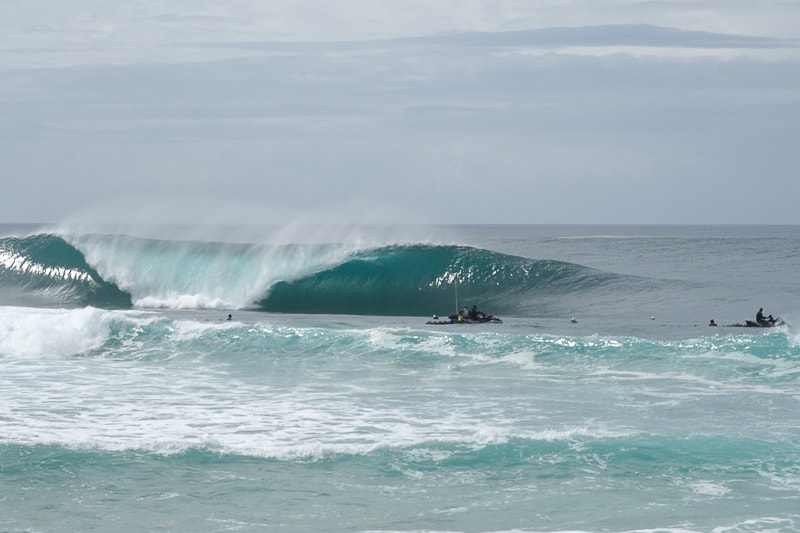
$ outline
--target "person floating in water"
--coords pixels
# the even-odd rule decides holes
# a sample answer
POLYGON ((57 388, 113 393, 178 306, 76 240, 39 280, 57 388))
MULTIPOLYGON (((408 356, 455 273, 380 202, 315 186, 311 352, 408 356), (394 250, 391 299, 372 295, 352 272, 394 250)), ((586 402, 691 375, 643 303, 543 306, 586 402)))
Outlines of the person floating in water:
POLYGON ((224 319, 227 321, 233 320, 232 319, 232 314, 228 314, 226 318, 224 319))
POLYGON ((709 326, 712 327, 716 327, 717 325, 717 324, 713 318, 712 318, 709 323, 709 326))
POLYGON ((774 318, 770 315, 765 317, 763 313, 763 308, 759 308, 759 309, 756 315, 756 322, 760 325, 772 325, 774 322, 774 318))

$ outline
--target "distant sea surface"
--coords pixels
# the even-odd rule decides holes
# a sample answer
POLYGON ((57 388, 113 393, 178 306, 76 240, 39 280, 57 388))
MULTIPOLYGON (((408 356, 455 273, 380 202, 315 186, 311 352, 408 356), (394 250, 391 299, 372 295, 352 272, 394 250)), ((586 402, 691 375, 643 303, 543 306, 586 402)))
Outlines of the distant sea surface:
POLYGON ((381 531, 632 531, 703 532, 800 531, 800 226, 416 226, 316 228, 80 228, 3 225, 0 236, 0 532, 109 531, 381 531), (472 305, 503 320, 492 324, 428 324, 472 305), (761 308, 784 322, 773 328, 742 327, 761 308))

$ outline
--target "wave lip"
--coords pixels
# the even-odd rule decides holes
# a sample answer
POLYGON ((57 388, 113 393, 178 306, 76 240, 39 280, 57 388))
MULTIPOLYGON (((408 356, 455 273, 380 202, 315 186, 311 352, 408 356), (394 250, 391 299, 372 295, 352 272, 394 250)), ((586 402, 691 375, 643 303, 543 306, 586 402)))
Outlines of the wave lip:
POLYGON ((13 303, 19 305, 52 306, 80 306, 91 305, 113 308, 127 308, 131 306, 130 296, 111 283, 106 282, 95 269, 90 266, 81 252, 59 237, 51 234, 40 234, 22 238, 11 237, 0 239, 0 295, 5 303, 13 303))
POLYGON ((162 240, 115 234, 84 234, 59 237, 48 233, 28 237, 0 239, 0 296, 5 304, 36 306, 93 306, 107 308, 246 309, 293 314, 336 314, 386 316, 450 315, 460 307, 478 306, 482 312, 501 316, 549 312, 572 296, 632 289, 639 280, 560 261, 531 259, 468 246, 421 244, 399 244, 365 248, 361 245, 325 244, 268 244, 162 240))

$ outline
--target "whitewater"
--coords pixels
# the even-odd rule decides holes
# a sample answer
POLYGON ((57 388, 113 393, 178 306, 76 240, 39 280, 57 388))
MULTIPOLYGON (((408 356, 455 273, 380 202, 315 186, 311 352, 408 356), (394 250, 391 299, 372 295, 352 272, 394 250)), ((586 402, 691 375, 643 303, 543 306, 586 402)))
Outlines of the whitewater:
POLYGON ((268 228, 91 228, 5 225, 0 234, 0 531, 648 531, 800 531, 800 279, 800 226, 407 226, 350 228, 336 234, 268 228), (446 316, 472 304, 503 319, 501 324, 427 324, 433 315, 446 316), (786 322, 774 328, 740 327, 761 307, 786 322))

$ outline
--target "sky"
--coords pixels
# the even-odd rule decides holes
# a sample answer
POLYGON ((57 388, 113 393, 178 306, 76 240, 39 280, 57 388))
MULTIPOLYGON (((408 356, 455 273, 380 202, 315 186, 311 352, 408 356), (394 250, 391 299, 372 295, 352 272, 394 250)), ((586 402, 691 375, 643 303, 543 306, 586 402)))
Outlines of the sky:
POLYGON ((274 223, 287 220, 446 224, 800 224, 800 33, 800 3, 796 0, 233 0, 0 0, 0 222, 274 223))

